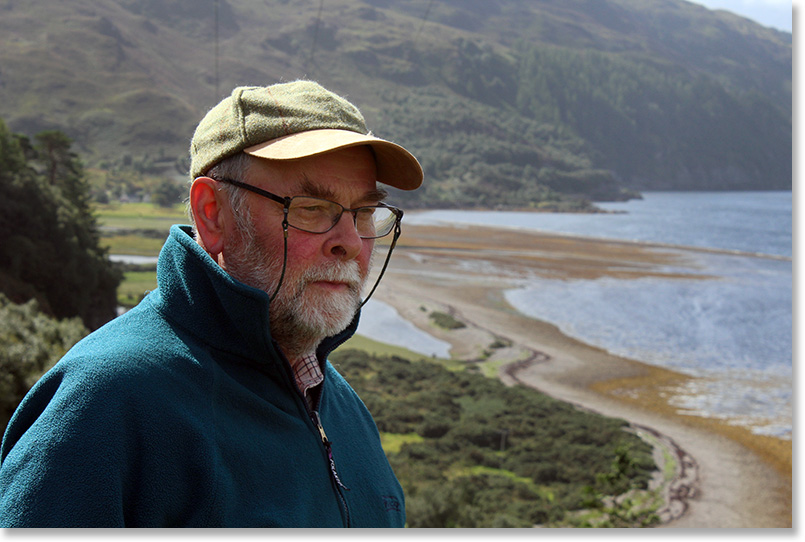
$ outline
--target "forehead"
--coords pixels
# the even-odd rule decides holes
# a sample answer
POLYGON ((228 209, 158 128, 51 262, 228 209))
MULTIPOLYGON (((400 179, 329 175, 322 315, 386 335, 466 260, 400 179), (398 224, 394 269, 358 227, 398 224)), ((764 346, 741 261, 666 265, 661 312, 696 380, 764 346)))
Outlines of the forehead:
POLYGON ((250 169, 248 176, 251 183, 283 196, 306 195, 341 199, 360 197, 362 194, 376 189, 376 166, 373 154, 367 147, 356 147, 295 160, 276 160, 256 159, 250 169))

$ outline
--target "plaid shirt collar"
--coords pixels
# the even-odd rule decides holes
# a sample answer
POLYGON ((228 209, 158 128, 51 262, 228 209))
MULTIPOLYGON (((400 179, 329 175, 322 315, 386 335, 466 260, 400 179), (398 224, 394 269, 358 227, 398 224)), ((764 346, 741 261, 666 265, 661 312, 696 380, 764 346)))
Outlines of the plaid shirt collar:
POLYGON ((321 366, 315 353, 311 353, 301 358, 294 366, 294 375, 297 386, 301 390, 308 405, 312 407, 312 399, 310 396, 309 391, 322 383, 324 379, 324 375, 321 369, 321 366))

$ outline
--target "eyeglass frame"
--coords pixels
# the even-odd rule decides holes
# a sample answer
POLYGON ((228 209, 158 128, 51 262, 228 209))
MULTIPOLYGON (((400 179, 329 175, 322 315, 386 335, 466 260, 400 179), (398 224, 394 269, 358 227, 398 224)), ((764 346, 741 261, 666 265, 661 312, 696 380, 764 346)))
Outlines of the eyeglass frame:
MULTIPOLYGON (((223 177, 218 178, 210 177, 216 181, 238 187, 283 204, 284 215, 282 224, 284 233, 284 248, 282 272, 274 293, 268 296, 270 301, 275 298, 283 282, 286 269, 288 250, 288 225, 298 230, 313 234, 326 233, 332 229, 339 222, 345 211, 353 212, 353 220, 356 224, 357 216, 355 212, 359 209, 349 209, 335 202, 331 202, 341 207, 342 211, 329 229, 324 232, 312 232, 290 225, 288 221, 288 214, 293 197, 313 197, 306 196, 283 197, 240 181, 223 177)), ((403 210, 380 201, 378 205, 392 210, 396 217, 393 227, 389 232, 381 236, 368 238, 361 237, 361 239, 375 239, 384 237, 393 231, 394 233, 384 264, 374 285, 367 297, 361 302, 360 309, 366 304, 377 288, 388 266, 393 251, 401 234, 401 222, 404 214, 403 210)))
POLYGON ((260 188, 237 180, 226 178, 213 178, 214 180, 243 189, 272 200, 283 205, 284 220, 282 224, 304 232, 314 234, 323 234, 328 232, 336 226, 345 212, 351 213, 353 217, 353 222, 357 230, 357 212, 365 208, 373 208, 378 207, 390 210, 395 216, 395 220, 388 232, 381 235, 373 236, 365 236, 358 234, 361 239, 378 239, 386 236, 399 227, 404 214, 403 210, 383 202, 373 205, 368 205, 355 208, 354 209, 348 208, 336 202, 323 198, 312 196, 287 196, 283 197, 260 188), (289 223, 288 218, 291 203, 296 198, 303 198, 301 197, 316 199, 334 204, 340 207, 341 211, 327 230, 320 232, 312 231, 304 229, 289 223))

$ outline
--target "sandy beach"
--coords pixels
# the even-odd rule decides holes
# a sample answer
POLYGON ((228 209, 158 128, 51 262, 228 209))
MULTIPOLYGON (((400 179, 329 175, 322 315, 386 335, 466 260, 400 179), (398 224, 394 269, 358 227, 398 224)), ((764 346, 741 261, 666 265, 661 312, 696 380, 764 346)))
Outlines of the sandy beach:
POLYGON ((498 369, 499 377, 509 384, 520 383, 576 405, 609 416, 621 418, 660 437, 678 453, 680 469, 669 493, 662 527, 713 528, 792 527, 792 441, 752 434, 750 430, 713 419, 681 414, 669 402, 677 386, 692 377, 617 356, 563 335, 555 326, 521 315, 506 302, 503 292, 516 287, 523 277, 540 276, 562 279, 603 277, 634 278, 649 276, 671 276, 687 280, 709 280, 701 274, 668 273, 666 266, 685 267, 684 251, 646 244, 597 240, 489 227, 406 226, 376 298, 394 307, 405 318, 432 335, 452 344, 451 356, 466 360, 484 358, 484 363, 498 369), (426 316, 434 310, 447 311, 466 323, 468 327, 448 332, 433 325, 426 316), (505 340, 509 347, 496 349, 490 357, 489 346, 496 338, 505 340))

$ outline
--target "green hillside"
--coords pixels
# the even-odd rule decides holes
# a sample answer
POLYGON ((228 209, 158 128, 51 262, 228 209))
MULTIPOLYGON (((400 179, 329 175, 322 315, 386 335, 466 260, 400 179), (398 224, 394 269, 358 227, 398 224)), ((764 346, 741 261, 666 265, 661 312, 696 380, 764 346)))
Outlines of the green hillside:
POLYGON ((237 84, 264 84, 303 77, 315 79, 359 104, 375 134, 402 142, 421 158, 427 177, 426 188, 414 194, 394 194, 409 206, 529 206, 583 208, 577 197, 601 200, 628 197, 631 189, 790 189, 792 180, 792 36, 723 12, 678 0, 71 0, 0 0, 0 115, 13 131, 33 135, 48 128, 67 132, 90 168, 135 168, 153 174, 180 176, 187 168, 186 154, 192 129, 203 113, 237 84))

